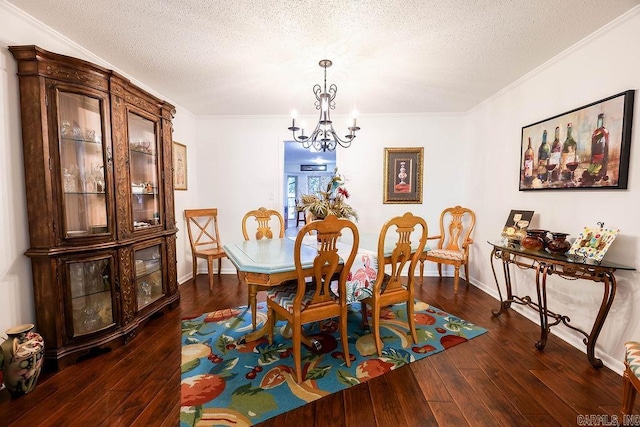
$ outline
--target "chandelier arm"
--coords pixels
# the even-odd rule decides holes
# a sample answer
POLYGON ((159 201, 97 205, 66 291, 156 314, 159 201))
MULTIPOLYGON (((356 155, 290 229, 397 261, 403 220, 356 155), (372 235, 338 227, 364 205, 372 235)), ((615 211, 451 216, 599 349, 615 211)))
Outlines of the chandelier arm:
POLYGON ((317 138, 321 130, 320 129, 320 125, 318 124, 314 130, 309 136, 305 136, 304 138, 300 137, 296 137, 294 131, 294 140, 297 142, 301 143, 305 149, 306 149, 310 148, 317 138))
POLYGON ((353 139, 356 137, 354 135, 354 137, 347 140, 342 140, 336 133, 333 128, 333 126, 331 126, 329 132, 333 137, 334 139, 341 147, 345 148, 349 148, 353 139))
POLYGON ((336 148, 336 142, 333 140, 329 140, 327 141, 317 141, 314 147, 317 151, 324 151, 322 152, 330 151, 334 151, 336 148))
POLYGON ((315 101, 316 109, 319 109, 321 99, 320 95, 322 94, 322 88, 319 84, 315 84, 313 88, 313 92, 316 98, 316 103, 315 101))
POLYGON ((329 102, 333 104, 332 109, 335 109, 335 104, 334 100, 337 94, 337 87, 335 84, 331 84, 330 88, 329 86, 329 91, 327 92, 330 96, 329 98, 329 102))

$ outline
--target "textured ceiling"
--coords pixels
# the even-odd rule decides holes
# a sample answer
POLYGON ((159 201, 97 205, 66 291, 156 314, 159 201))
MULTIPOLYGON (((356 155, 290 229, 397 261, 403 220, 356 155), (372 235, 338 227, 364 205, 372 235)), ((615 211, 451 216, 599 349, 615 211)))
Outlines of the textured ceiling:
POLYGON ((354 109, 368 113, 465 112, 638 4, 638 0, 408 0, 404 1, 382 0, 325 1, 261 0, 210 1, 200 0, 7 0, 11 3, 182 107, 197 115, 258 115, 287 114, 294 108, 303 114, 314 113, 312 87, 324 79, 318 61, 327 57, 335 63, 328 71, 328 83, 338 85, 335 113, 348 114, 354 109))

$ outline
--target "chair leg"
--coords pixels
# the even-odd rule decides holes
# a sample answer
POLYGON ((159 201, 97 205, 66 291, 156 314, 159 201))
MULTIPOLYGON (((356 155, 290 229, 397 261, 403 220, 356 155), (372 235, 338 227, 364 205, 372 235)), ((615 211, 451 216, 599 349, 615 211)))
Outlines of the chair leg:
POLYGON ((459 281, 460 265, 456 264, 454 267, 454 294, 457 294, 458 291, 459 281))
POLYGON ((380 358, 382 355, 382 351, 383 345, 382 341, 380 337, 380 303, 378 299, 374 299, 372 307, 372 318, 373 326, 372 326, 375 344, 378 355, 380 358))
POLYGON ((267 323, 267 336, 269 345, 273 345, 273 336, 275 324, 275 313, 271 306, 269 305, 268 304, 267 323))
POLYGON ((219 277, 221 274, 221 267, 222 259, 220 258, 218 258, 218 270, 217 272, 219 277))
POLYGON ((414 304, 413 297, 411 297, 407 302, 407 314, 408 322, 410 330, 414 344, 418 343, 416 327, 415 327, 414 304))
POLYGON ((346 304, 345 303, 341 308, 340 326, 341 328, 341 336, 343 347, 343 351, 344 357, 347 367, 351 367, 351 363, 348 345, 347 309, 346 304))
POLYGON ((442 264, 440 263, 436 264, 438 265, 438 273, 440 278, 442 278, 442 264))
POLYGON ((469 279, 468 262, 465 262, 464 265, 465 275, 465 279, 468 285, 470 282, 469 283, 469 279))
POLYGON ((197 257, 193 256, 192 259, 192 272, 193 278, 194 284, 196 279, 197 273, 197 257))
POLYGON ((302 334, 300 325, 296 325, 295 327, 292 327, 293 331, 293 342, 294 362, 296 373, 297 382, 300 383, 303 381, 302 375, 301 352, 301 348, 302 334))
POLYGON ((635 399, 636 395, 636 391, 631 382, 628 376, 627 371, 623 375, 623 395, 621 413, 624 415, 628 415, 632 414, 635 399))
POLYGON ((421 285, 423 284, 424 270, 424 260, 420 259, 420 273, 421 285))
POLYGON ((361 326, 363 330, 366 330, 369 326, 368 318, 367 313, 366 303, 361 301, 361 308, 362 324, 361 326))
POLYGON ((208 271, 209 285, 209 289, 212 290, 213 290, 213 258, 209 258, 207 259, 208 265, 208 271))

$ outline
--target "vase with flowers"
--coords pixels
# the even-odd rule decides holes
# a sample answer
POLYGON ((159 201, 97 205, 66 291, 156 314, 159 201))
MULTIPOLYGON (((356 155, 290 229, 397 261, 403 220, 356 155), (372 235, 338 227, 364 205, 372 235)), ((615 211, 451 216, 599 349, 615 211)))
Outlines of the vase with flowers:
POLYGON ((339 218, 344 218, 356 221, 358 220, 358 213, 345 201, 351 196, 344 186, 344 179, 335 168, 333 177, 328 183, 325 191, 318 191, 317 194, 310 194, 302 195, 300 201, 296 207, 296 211, 302 211, 314 219, 323 219, 328 215, 332 214, 339 218))

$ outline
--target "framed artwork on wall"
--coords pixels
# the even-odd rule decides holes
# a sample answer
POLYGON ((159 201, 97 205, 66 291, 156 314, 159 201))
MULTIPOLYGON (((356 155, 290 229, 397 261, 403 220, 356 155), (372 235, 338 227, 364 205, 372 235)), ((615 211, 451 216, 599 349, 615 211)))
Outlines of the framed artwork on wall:
POLYGON ((424 147, 412 147, 410 148, 384 148, 384 167, 383 171, 384 187, 383 203, 388 204, 422 204, 423 155, 424 147))
POLYGON ((187 190, 187 149, 186 145, 173 141, 173 162, 174 184, 174 190, 187 190))
POLYGON ((634 97, 634 90, 629 90, 573 110, 527 126, 522 128, 520 165, 519 170, 519 190, 590 189, 627 189, 634 97))

